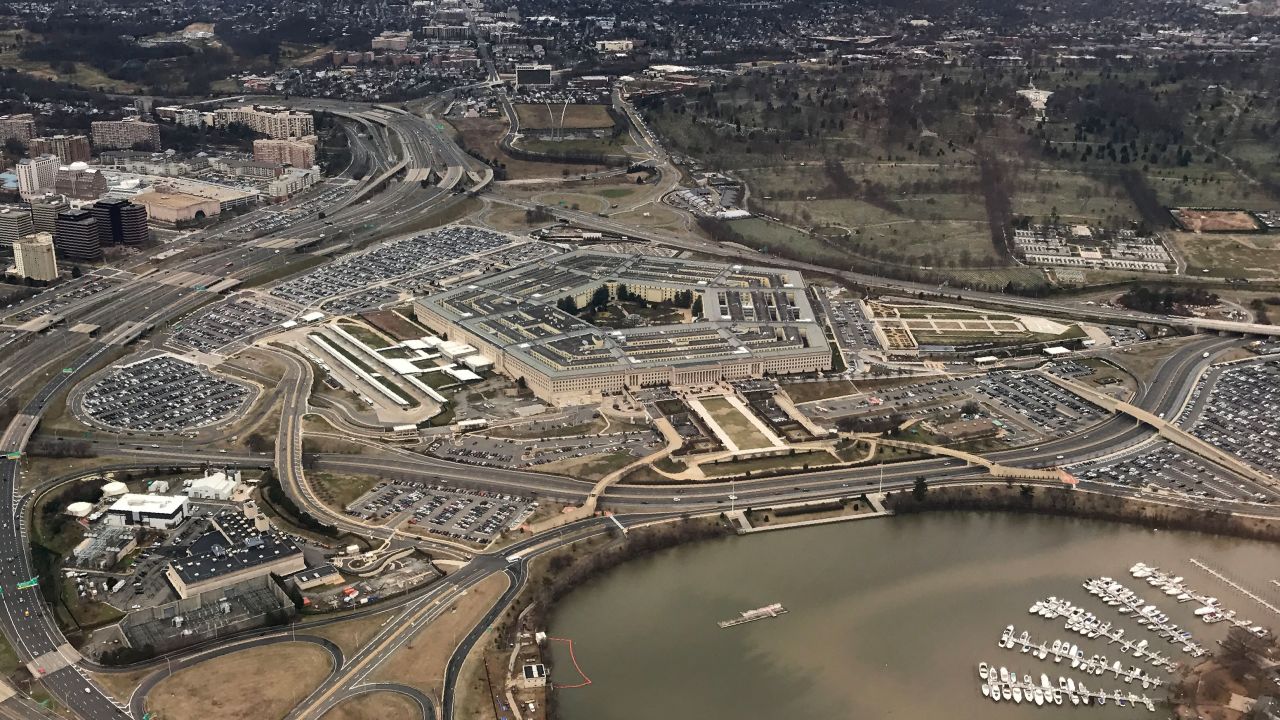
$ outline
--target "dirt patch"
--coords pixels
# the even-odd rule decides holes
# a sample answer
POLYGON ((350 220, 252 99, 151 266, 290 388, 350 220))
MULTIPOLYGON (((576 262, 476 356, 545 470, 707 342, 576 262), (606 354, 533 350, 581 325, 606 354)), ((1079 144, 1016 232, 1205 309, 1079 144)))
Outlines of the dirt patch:
POLYGON ((1260 224, 1252 215, 1243 210, 1219 210, 1188 208, 1176 208, 1170 212, 1181 227, 1192 232, 1243 232, 1261 230, 1260 224))
POLYGON ((326 677, 332 670, 328 653, 313 645, 298 643, 279 643, 225 655, 182 670, 158 684, 147 697, 147 708, 168 720, 237 720, 250 717, 264 719, 282 718, 326 677))
POLYGON ((390 692, 374 692, 358 696, 342 703, 323 716, 323 720, 419 720, 421 715, 417 705, 410 699, 402 695, 390 692))
MULTIPOLYGON (((438 696, 441 690, 445 666, 458 644, 505 591, 509 582, 505 574, 497 574, 468 589, 466 594, 451 604, 448 609, 391 656, 388 661, 373 673, 374 681, 398 682, 414 686, 432 696, 438 696)), ((487 642, 481 639, 480 646, 487 642)))

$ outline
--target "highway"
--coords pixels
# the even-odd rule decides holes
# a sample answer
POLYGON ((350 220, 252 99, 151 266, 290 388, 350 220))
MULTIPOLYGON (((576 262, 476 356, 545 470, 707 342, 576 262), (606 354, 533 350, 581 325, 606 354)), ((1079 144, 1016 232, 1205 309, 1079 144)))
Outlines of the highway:
MULTIPOLYGON (((75 657, 36 588, 19 590, 16 584, 32 577, 24 515, 19 507, 20 461, 7 458, 0 459, 0 559, 0 587, 5 592, 0 602, 0 627, 22 661, 33 661, 36 673, 50 693, 78 717, 94 720, 125 717, 123 709, 106 692, 89 682, 75 665, 75 657)), ((169 261, 173 266, 130 279, 57 310, 68 326, 80 321, 100 325, 103 341, 127 323, 158 324, 169 321, 218 296, 196 288, 194 283, 168 282, 179 273, 212 277, 234 275, 246 277, 283 263, 274 249, 236 244, 190 260, 169 261)), ((0 386, 20 391, 23 383, 35 391, 0 437, 0 452, 20 455, 50 401, 84 375, 111 346, 59 327, 38 335, 31 335, 8 347, 0 360, 0 386), (58 361, 64 369, 40 376, 39 369, 58 361), (70 351, 80 350, 72 361, 61 360, 70 351)), ((452 193, 414 183, 394 183, 385 191, 359 203, 341 206, 324 220, 306 220, 283 229, 282 234, 305 237, 325 227, 355 231, 377 216, 379 232, 389 232, 456 198, 452 193)), ((432 143, 444 142, 442 136, 420 129, 426 122, 408 115, 394 115, 388 126, 405 152, 427 157, 432 143)), ((389 143, 375 142, 370 150, 384 167, 392 165, 389 143)), ((12 314, 48 301, 42 296, 11 309, 12 314)), ((56 293, 83 286, 89 279, 83 278, 56 289, 56 293)), ((226 232, 225 225, 210 230, 208 236, 226 232)))

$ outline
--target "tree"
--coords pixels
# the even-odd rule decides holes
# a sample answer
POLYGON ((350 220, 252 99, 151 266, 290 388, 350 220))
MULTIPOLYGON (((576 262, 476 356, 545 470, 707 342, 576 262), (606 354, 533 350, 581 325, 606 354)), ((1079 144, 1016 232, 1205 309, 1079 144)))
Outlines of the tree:
POLYGON ((922 476, 918 476, 913 484, 912 493, 913 498, 917 501, 923 501, 927 495, 928 489, 927 480, 922 476))
POLYGON ((255 432, 246 437, 246 445, 249 450, 253 452, 266 452, 272 449, 273 445, 270 440, 260 433, 255 432))
POLYGON ((71 278, 80 278, 82 275, 82 271, 78 265, 73 265, 71 271, 71 278))

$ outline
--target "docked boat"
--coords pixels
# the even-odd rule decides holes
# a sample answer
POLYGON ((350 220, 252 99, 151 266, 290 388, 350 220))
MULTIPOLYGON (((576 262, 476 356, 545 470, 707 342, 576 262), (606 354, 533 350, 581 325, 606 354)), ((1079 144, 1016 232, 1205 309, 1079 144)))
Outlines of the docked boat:
POLYGON ((1023 699, 1023 692, 1020 686, 1014 685, 1011 690, 1012 698, 1015 703, 1021 703, 1023 699))
POLYGON ((1043 705, 1045 701, 1043 689, 1038 686, 1034 686, 1032 690, 1034 700, 1037 705, 1043 705))
POLYGON ((1005 666, 1001 666, 998 671, 998 676, 1001 683, 1008 683, 1010 678, 1009 672, 1005 666))
POLYGON ((1012 699, 1012 694, 1011 689, 1007 684, 1001 688, 1001 700, 1008 701, 1012 699))
POLYGON ((981 692, 984 697, 989 697, 991 691, 989 685, 983 682, 980 687, 981 692))
POLYGON ((1117 689, 1113 695, 1113 699, 1118 707, 1127 707, 1127 703, 1121 694, 1117 689))
POLYGON ((984 680, 988 679, 989 675, 989 666, 984 662, 980 662, 978 669, 979 674, 980 678, 984 680))

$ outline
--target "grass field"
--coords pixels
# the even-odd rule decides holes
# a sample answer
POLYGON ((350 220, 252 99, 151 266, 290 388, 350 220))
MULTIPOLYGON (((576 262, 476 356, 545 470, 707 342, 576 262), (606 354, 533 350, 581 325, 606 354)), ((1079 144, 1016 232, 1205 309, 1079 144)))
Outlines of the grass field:
POLYGON ((792 383, 781 385, 782 389, 790 396, 795 403, 802 403, 847 395, 856 393, 857 389, 852 382, 845 380, 827 381, 792 383))
POLYGON ((830 453, 823 451, 798 452, 793 455, 783 455, 754 458, 717 463, 706 463, 699 466, 707 477, 724 477, 736 475, 743 475, 776 470, 813 468, 838 463, 830 453))
POLYGON ((592 129, 613 127, 614 120, 607 110, 607 106, 600 104, 518 104, 514 106, 521 129, 535 130, 560 128, 567 129, 592 129))
POLYGON ((328 503, 336 507, 344 508, 379 482, 379 478, 371 476, 342 475, 323 472, 311 472, 306 475, 328 503))
POLYGON ((463 146, 478 153, 486 159, 498 162, 504 168, 508 179, 559 178, 593 173, 603 170, 603 165, 530 161, 513 158, 504 151, 499 144, 507 129, 507 124, 504 120, 492 118, 450 118, 449 122, 453 125, 463 146))
POLYGON ((1184 232, 1168 233, 1176 249, 1186 258, 1188 275, 1206 274, 1216 277, 1280 277, 1280 234, 1203 234, 1184 232))
POLYGON ((402 695, 383 691, 362 694, 341 703, 322 716, 323 720, 419 720, 422 714, 415 702, 402 695))
POLYGON ((270 720, 282 718, 329 674, 331 667, 329 655, 319 647, 300 643, 279 643, 225 655, 179 671, 159 683, 147 697, 148 708, 167 720, 237 720, 248 717, 270 720))
POLYGON ((699 399, 703 406, 719 426, 741 450, 772 447, 771 441, 760 432, 740 410, 721 397, 710 397, 699 399))

